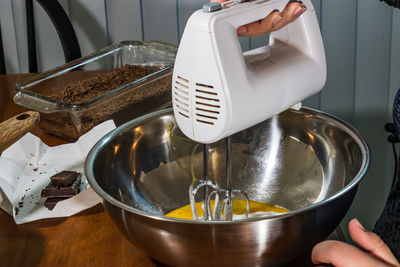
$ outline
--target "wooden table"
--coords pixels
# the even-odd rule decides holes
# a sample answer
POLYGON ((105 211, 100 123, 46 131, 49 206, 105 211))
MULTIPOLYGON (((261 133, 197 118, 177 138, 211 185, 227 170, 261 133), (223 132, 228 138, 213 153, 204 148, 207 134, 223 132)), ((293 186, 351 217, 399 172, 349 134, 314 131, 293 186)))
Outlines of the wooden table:
MULTIPOLYGON (((46 219, 25 224, 17 225, 9 214, 0 209, 0 266, 144 266, 163 266, 152 260, 128 241, 118 230, 100 204, 69 218, 51 219, 46 219)), ((31 74, 20 74, 16 75, 0 75, 0 122, 27 110, 15 104, 12 99, 14 94, 13 87, 16 82, 27 78, 31 74)), ((39 137, 47 144, 51 146, 67 143, 66 140, 47 134, 38 127, 31 132, 39 137)))
MULTIPOLYGON (((128 241, 119 231, 101 205, 101 204, 68 218, 50 219, 45 219, 17 226, 11 216, 0 208, 0 266, 129 266, 138 266, 145 267, 149 266, 160 267, 165 265, 154 261, 128 241)), ((27 78, 31 74, 20 74, 18 75, 0 75, 0 122, 28 110, 13 103, 13 87, 16 82, 27 78)), ((67 143, 64 139, 47 134, 39 128, 35 128, 32 133, 39 137, 47 144, 51 146, 67 143)), ((288 266, 311 266, 308 257, 288 266)), ((328 239, 344 240, 339 227, 328 239)))

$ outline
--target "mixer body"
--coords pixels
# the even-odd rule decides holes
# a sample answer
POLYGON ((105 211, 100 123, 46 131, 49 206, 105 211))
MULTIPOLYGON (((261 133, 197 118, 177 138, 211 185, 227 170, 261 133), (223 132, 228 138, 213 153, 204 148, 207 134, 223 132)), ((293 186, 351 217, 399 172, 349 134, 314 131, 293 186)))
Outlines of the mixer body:
POLYGON ((174 113, 180 128, 187 137, 201 143, 211 143, 256 124, 293 106, 322 89, 326 79, 326 66, 324 49, 316 15, 310 0, 303 1, 308 10, 294 22, 276 32, 271 33, 269 45, 243 53, 236 32, 237 27, 263 18, 274 9, 282 10, 288 1, 279 0, 256 1, 235 4, 218 11, 208 13, 198 10, 189 18, 181 40, 175 62, 173 75, 172 94, 174 113))

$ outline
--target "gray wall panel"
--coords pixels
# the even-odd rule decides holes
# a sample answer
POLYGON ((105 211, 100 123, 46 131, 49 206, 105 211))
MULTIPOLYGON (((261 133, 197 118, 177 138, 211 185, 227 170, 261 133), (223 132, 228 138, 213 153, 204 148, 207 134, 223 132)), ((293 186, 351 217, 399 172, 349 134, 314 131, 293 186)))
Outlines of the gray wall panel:
MULTIPOLYGON (((51 20, 46 12, 39 3, 33 0, 34 10, 35 32, 36 37, 37 55, 38 68, 41 70, 48 70, 55 67, 65 63, 64 52, 59 38, 56 30, 51 20), (48 57, 49 54, 54 56, 48 57)), ((61 3, 63 1, 58 1, 61 3)))
POLYGON ((107 18, 108 36, 109 42, 112 43, 125 40, 142 40, 142 34, 141 13, 140 0, 106 0, 106 10, 107 18))
POLYGON ((391 8, 381 2, 373 0, 358 0, 358 7, 357 36, 356 80, 355 95, 354 118, 354 124, 365 138, 369 144, 371 151, 371 164, 368 173, 360 185, 358 194, 352 206, 351 211, 347 218, 353 217, 357 217, 364 222, 367 228, 372 228, 384 204, 383 200, 387 191, 384 180, 389 178, 385 176, 385 162, 387 155, 387 135, 384 130, 383 126, 387 119, 387 111, 390 65, 391 22, 391 8))
POLYGON ((144 32, 143 40, 159 40, 170 43, 174 44, 178 44, 178 31, 177 27, 178 23, 177 12, 177 4, 176 0, 143 0, 142 3, 142 8, 143 12, 142 17, 144 32))
POLYGON ((8 73, 16 73, 20 72, 20 68, 19 64, 18 55, 17 45, 16 32, 14 21, 14 13, 9 11, 13 10, 12 0, 4 0, 0 2, 0 22, 1 30, 2 34, 3 48, 6 53, 5 59, 6 69, 8 73))
POLYGON ((259 37, 250 38, 250 49, 253 49, 267 45, 268 45, 269 39, 269 34, 264 35, 259 37))
POLYGON ((327 66, 327 80, 324 89, 321 93, 321 108, 325 111, 341 118, 352 124, 353 115, 355 72, 355 56, 356 34, 356 27, 357 9, 356 1, 342 0, 335 1, 325 1, 322 5, 322 13, 324 14, 321 19, 322 32, 326 54, 327 66))
POLYGON ((108 44, 107 28, 105 4, 104 0, 69 0, 69 8, 71 20, 79 41, 82 55, 86 55, 100 49, 108 44))
MULTIPOLYGON (((28 72, 28 53, 27 38, 26 21, 25 4, 25 0, 12 0, 12 10, 9 12, 13 12, 15 36, 16 40, 18 57, 20 69, 20 72, 28 72)), ((9 53, 6 49, 5 56, 8 57, 9 53)))

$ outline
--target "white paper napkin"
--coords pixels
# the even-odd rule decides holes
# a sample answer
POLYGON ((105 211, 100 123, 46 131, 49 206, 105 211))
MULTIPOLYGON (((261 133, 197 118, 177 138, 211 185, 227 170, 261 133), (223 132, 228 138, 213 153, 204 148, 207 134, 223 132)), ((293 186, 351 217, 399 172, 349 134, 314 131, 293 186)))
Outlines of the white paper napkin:
POLYGON ((81 137, 74 143, 51 147, 47 146, 37 137, 29 133, 24 136, 3 152, 0 158, 0 207, 13 216, 16 223, 20 224, 46 218, 65 217, 70 216, 95 205, 101 202, 101 198, 89 187, 84 172, 84 164, 87 154, 97 141, 106 134, 115 128, 114 122, 110 120, 103 123, 97 126, 81 137), (41 191, 49 184, 51 176, 65 170, 72 171, 76 171, 82 174, 81 181, 80 193, 75 196, 57 203, 53 210, 48 210, 43 204, 45 200, 41 198, 41 191))

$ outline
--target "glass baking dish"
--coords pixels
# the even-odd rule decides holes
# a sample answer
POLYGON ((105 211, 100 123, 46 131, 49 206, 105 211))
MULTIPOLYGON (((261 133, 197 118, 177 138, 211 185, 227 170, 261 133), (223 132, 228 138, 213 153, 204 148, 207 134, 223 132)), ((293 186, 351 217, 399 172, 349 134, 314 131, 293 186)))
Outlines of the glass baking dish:
POLYGON ((14 100, 17 104, 40 112, 40 121, 39 126, 48 132, 71 140, 75 140, 96 125, 108 119, 113 119, 117 126, 125 122, 150 112, 171 105, 171 90, 172 70, 177 48, 176 46, 156 41, 141 42, 137 41, 123 41, 108 46, 101 50, 85 57, 75 60, 56 68, 37 75, 16 84, 14 100))

